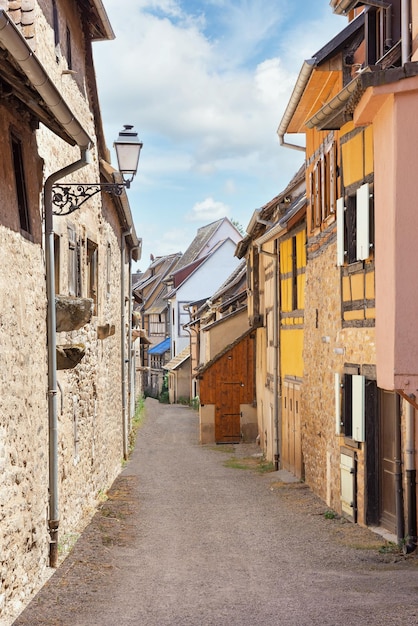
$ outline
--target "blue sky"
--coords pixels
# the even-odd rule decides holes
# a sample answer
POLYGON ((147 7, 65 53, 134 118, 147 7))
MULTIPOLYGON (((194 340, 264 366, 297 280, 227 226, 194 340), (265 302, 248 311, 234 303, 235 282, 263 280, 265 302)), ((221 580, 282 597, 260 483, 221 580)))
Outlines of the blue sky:
POLYGON ((137 235, 143 239, 143 258, 135 269, 147 269, 151 252, 155 256, 185 250, 199 227, 224 216, 237 220, 245 229, 254 210, 264 205, 283 189, 303 162, 303 153, 280 147, 276 132, 304 59, 308 59, 346 25, 346 18, 333 15, 328 0, 191 0, 132 0, 121 4, 119 0, 104 0, 104 5, 116 36, 115 41, 94 43, 94 56, 104 128, 109 148, 124 124, 133 124, 144 144, 138 173, 128 193, 137 235))

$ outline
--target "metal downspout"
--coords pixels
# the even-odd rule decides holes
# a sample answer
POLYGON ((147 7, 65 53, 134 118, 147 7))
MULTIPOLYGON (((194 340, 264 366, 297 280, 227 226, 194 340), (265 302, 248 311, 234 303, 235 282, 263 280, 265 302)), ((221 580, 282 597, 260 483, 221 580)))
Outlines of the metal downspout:
POLYGON ((278 256, 277 243, 275 239, 275 252, 273 253, 263 250, 262 245, 258 247, 259 254, 263 254, 272 258, 273 262, 274 281, 273 286, 273 345, 274 351, 273 374, 273 412, 275 440, 274 460, 275 470, 278 471, 280 466, 280 402, 281 394, 279 385, 280 375, 279 338, 279 309, 280 305, 279 296, 278 256))
POLYGON ((52 198, 52 187, 59 180, 83 167, 89 163, 89 151, 85 147, 81 151, 81 159, 50 175, 44 183, 45 237, 46 286, 47 296, 47 337, 48 359, 48 408, 49 430, 49 508, 48 525, 50 536, 50 567, 56 568, 58 560, 58 537, 59 515, 58 480, 58 435, 57 412, 57 386, 58 388, 56 361, 56 323, 55 290, 54 242, 52 198))
POLYGON ((411 54, 411 46, 410 39, 411 41, 410 28, 410 0, 402 0, 401 9, 401 39, 402 61, 402 65, 409 62, 411 54))
POLYGON ((128 344, 128 353, 129 357, 128 364, 128 433, 131 429, 131 423, 133 412, 135 408, 135 387, 132 383, 132 259, 133 251, 140 248, 136 246, 129 249, 129 273, 128 286, 129 294, 128 315, 129 321, 128 344))
POLYGON ((274 407, 275 437, 275 449, 274 460, 275 470, 278 471, 280 467, 280 445, 279 422, 279 403, 280 399, 279 388, 279 379, 280 375, 279 366, 279 292, 278 259, 277 239, 275 240, 275 251, 273 259, 274 265, 274 292, 273 296, 274 300, 273 311, 273 319, 274 329, 273 334, 274 356, 274 396, 275 400, 274 407))
POLYGON ((407 532, 406 530, 407 542, 403 548, 406 554, 413 552, 417 547, 417 509, 416 486, 415 446, 415 408, 412 403, 408 403, 406 411, 405 471, 406 479, 406 498, 407 520, 407 532))
POLYGON ((121 384, 122 406, 122 439, 123 457, 126 461, 128 457, 128 434, 127 411, 126 373, 126 359, 125 336, 126 330, 125 326, 126 322, 125 307, 125 300, 126 296, 125 289, 125 267, 126 245, 126 237, 131 234, 131 227, 128 231, 122 232, 121 239, 121 272, 120 276, 121 288, 121 368, 121 384))

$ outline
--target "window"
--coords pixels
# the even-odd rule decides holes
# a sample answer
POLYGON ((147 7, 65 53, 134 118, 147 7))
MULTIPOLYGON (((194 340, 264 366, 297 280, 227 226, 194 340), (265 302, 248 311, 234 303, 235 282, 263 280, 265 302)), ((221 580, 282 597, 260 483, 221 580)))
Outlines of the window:
POLYGON ((336 212, 337 184, 337 156, 336 143, 332 142, 326 149, 314 165, 310 173, 310 193, 311 205, 310 228, 312 231, 321 226, 321 222, 325 221, 336 212))
POLYGON ((98 285, 98 247, 96 243, 88 239, 87 242, 87 286, 88 290, 87 297, 92 299, 94 303, 93 310, 93 314, 97 316, 97 307, 98 285))
POLYGON ((366 41, 367 65, 377 65, 382 58, 401 38, 400 16, 401 10, 399 0, 389 2, 390 7, 376 7, 370 6, 366 12, 366 41))
POLYGON ((111 290, 111 263, 112 259, 111 252, 111 245, 109 242, 107 245, 106 266, 106 289, 107 295, 109 295, 111 290))
POLYGON ((56 56, 56 61, 58 62, 60 58, 60 41, 59 22, 57 5, 55 0, 52 0, 53 21, 54 39, 55 52, 56 56))
POLYGON ((165 321, 164 317, 160 314, 150 314, 150 335, 165 336, 166 327, 165 326, 165 321))
POLYGON ((346 374, 344 376, 343 401, 343 421, 342 419, 343 432, 346 437, 351 438, 355 441, 360 442, 365 442, 365 376, 346 374))
POLYGON ((22 143, 16 136, 12 135, 11 139, 12 145, 12 150, 13 164, 15 176, 16 193, 18 206, 20 224, 20 228, 27 233, 31 234, 31 229, 29 216, 25 177, 24 173, 23 156, 22 143))
POLYGON ((70 30, 67 26, 66 33, 66 47, 67 61, 68 69, 72 69, 72 51, 71 34, 70 30))
POLYGON ((179 336, 188 336, 188 333, 183 329, 183 325, 189 322, 190 321, 190 317, 189 312, 187 309, 185 310, 184 306, 188 304, 187 302, 179 302, 178 305, 178 332, 179 336))
POLYGON ((80 244, 77 239, 77 235, 74 227, 70 225, 67 226, 68 240, 68 290, 70 296, 81 297, 81 269, 80 248, 80 244))
POLYGON ((293 236, 292 239, 292 295, 292 310, 298 309, 298 283, 297 260, 297 245, 296 236, 293 236))
POLYGON ((345 206, 343 198, 339 198, 337 202, 337 265, 351 264, 360 261, 364 261, 370 257, 374 239, 374 208, 373 197, 370 191, 370 185, 367 182, 357 189, 354 195, 351 194, 347 196, 345 206))

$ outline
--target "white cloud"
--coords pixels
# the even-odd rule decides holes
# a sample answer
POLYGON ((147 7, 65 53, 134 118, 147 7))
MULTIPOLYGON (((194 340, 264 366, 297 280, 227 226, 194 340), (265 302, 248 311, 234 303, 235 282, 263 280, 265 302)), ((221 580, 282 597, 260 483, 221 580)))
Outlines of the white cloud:
POLYGON ((216 201, 211 197, 209 197, 204 200, 195 204, 192 208, 192 213, 187 216, 188 221, 194 221, 211 222, 226 216, 230 215, 230 208, 222 202, 216 201))
POLYGON ((144 142, 139 171, 133 187, 138 188, 138 212, 141 221, 138 233, 155 254, 165 254, 187 246, 188 226, 195 221, 210 221, 231 213, 245 223, 241 210, 250 216, 255 204, 261 206, 283 189, 302 162, 303 154, 279 148, 276 131, 290 96, 303 60, 311 56, 345 25, 344 20, 333 15, 328 2, 308 3, 304 0, 285 0, 263 3, 258 0, 129 0, 129 14, 121 10, 120 0, 103 0, 116 36, 116 41, 94 43, 96 71, 105 130, 109 145, 124 123, 134 124, 144 142), (187 221, 180 237, 177 227, 184 214, 187 221), (196 204, 196 198, 207 198, 196 204))

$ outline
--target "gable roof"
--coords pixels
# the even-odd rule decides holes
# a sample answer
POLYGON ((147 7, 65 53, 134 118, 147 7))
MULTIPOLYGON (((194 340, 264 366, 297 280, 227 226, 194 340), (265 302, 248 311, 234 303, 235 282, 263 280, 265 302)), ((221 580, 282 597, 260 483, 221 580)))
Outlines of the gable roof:
POLYGON ((88 27, 89 36, 92 41, 107 40, 113 40, 115 36, 105 9, 102 0, 78 0, 82 13, 85 16, 88 27))
POLYGON ((182 280, 175 281, 175 285, 174 286, 165 297, 167 299, 172 298, 178 289, 182 286, 197 272, 199 268, 205 265, 214 255, 214 254, 229 242, 230 242, 234 245, 236 244, 229 237, 225 239, 218 242, 213 247, 207 255, 198 259, 190 265, 187 269, 192 271, 188 271, 184 277, 182 271, 183 267, 177 270, 172 274, 171 279, 178 273, 182 280))
POLYGON ((174 370, 181 366, 186 360, 190 358, 190 345, 185 348, 175 357, 173 359, 163 366, 163 369, 170 371, 174 370))
POLYGON ((364 27, 364 12, 354 19, 339 33, 310 59, 304 61, 289 101, 277 131, 281 145, 285 145, 284 138, 285 133, 299 133, 304 132, 304 124, 307 118, 311 117, 315 109, 324 98, 323 94, 338 91, 338 86, 341 79, 341 71, 330 64, 326 65, 327 61, 342 51, 348 42, 356 37, 358 32, 364 27), (318 72, 313 71, 322 64, 322 71, 318 72))
POLYGON ((203 373, 209 369, 220 359, 250 334, 255 332, 255 328, 251 327, 242 334, 242 335, 226 346, 216 355, 209 361, 201 365, 196 368, 197 373, 196 377, 199 378, 203 373))

